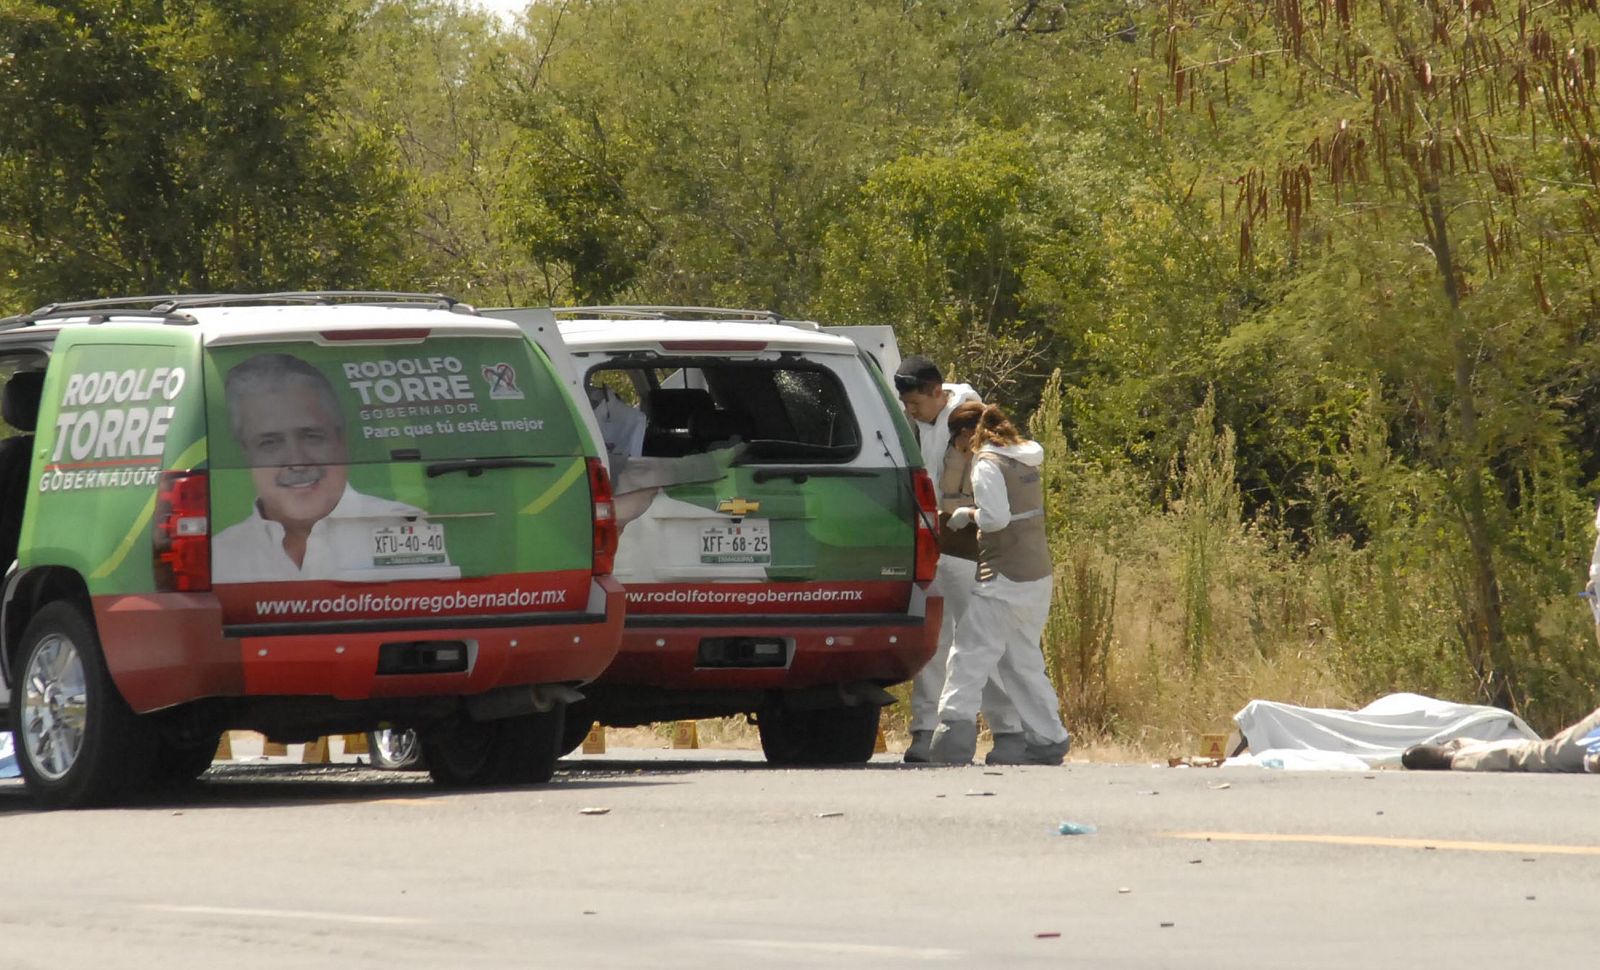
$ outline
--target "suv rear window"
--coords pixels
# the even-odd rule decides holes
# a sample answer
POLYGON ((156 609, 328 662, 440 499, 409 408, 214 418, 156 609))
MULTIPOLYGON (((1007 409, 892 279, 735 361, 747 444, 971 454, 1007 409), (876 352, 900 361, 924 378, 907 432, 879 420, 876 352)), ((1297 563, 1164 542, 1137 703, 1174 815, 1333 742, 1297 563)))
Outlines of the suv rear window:
POLYGON ((263 464, 296 464, 297 460, 272 458, 285 432, 270 421, 258 428, 242 426, 244 411, 258 390, 287 409, 289 391, 300 389, 315 398, 314 413, 326 416, 295 432, 298 436, 338 436, 342 463, 368 463, 579 454, 583 451, 565 394, 545 362, 522 337, 440 336, 417 342, 386 344, 320 344, 312 341, 220 346, 208 350, 208 406, 213 430, 232 430, 211 436, 212 467, 237 468, 263 464))
POLYGON ((742 465, 757 461, 848 462, 859 453, 862 438, 845 390, 831 370, 810 362, 653 357, 647 361, 613 361, 588 372, 589 396, 604 424, 607 414, 643 415, 643 436, 625 451, 646 457, 680 457, 743 445, 742 465), (608 409, 600 408, 608 396, 608 409))

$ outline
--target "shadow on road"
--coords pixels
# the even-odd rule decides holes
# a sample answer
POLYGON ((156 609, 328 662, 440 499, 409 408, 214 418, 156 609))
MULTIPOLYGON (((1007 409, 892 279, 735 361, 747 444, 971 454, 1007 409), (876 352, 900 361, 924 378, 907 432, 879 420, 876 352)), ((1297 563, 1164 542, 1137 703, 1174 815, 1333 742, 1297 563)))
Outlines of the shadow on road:
MULTIPOLYGON (((375 802, 391 799, 421 800, 516 789, 453 789, 436 786, 425 772, 378 771, 365 764, 306 765, 289 763, 233 763, 216 765, 191 786, 126 802, 119 808, 139 810, 269 809, 283 806, 375 802)), ((707 772, 891 772, 933 770, 943 766, 913 765, 884 760, 844 766, 776 766, 752 757, 702 750, 694 754, 636 758, 576 758, 559 761, 555 778, 540 790, 555 792, 683 784, 675 777, 707 772)), ((0 816, 36 811, 20 781, 0 781, 0 816)))
POLYGON ((577 772, 586 774, 637 773, 661 775, 701 772, 768 772, 791 771, 820 772, 889 772, 934 770, 960 766, 909 764, 885 761, 846 765, 792 766, 773 765, 760 760, 746 759, 713 760, 689 757, 663 757, 642 759, 587 759, 562 761, 558 767, 558 772, 577 772))
MULTIPOLYGON (((365 765, 230 764, 212 767, 197 783, 172 791, 134 797, 114 807, 119 810, 144 810, 269 809, 278 807, 375 802, 396 799, 411 801, 513 791, 582 791, 681 784, 677 781, 636 777, 599 777, 586 773, 574 775, 560 771, 549 784, 530 788, 448 788, 435 785, 425 772, 379 772, 365 765)), ((37 811, 21 782, 0 782, 0 817, 37 811)))

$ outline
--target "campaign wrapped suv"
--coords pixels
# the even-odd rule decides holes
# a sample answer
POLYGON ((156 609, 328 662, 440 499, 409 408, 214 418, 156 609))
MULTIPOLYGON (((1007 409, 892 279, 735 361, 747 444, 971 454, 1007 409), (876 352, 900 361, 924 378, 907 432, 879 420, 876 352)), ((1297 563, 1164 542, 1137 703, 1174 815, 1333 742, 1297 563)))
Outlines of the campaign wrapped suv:
POLYGON ((765 312, 671 307, 608 307, 557 310, 560 329, 599 423, 611 466, 621 533, 615 572, 627 590, 628 614, 619 657, 568 711, 567 748, 575 747, 594 720, 611 725, 753 713, 768 761, 784 764, 850 763, 869 759, 877 736, 880 707, 892 699, 884 688, 911 678, 933 652, 943 603, 927 591, 937 563, 936 499, 909 424, 883 373, 898 360, 889 328, 859 328, 848 336, 765 312))
POLYGON ((608 476, 590 429, 593 419, 534 332, 436 295, 336 292, 150 297, 57 304, 0 322, 0 411, 13 434, 0 442, 0 561, 7 565, 0 629, 5 691, 17 759, 28 788, 46 805, 72 806, 107 801, 136 788, 197 776, 209 764, 222 730, 247 727, 288 742, 388 725, 416 729, 436 781, 460 785, 540 782, 554 771, 567 700, 608 665, 618 647, 624 603, 611 571, 616 535, 608 476))

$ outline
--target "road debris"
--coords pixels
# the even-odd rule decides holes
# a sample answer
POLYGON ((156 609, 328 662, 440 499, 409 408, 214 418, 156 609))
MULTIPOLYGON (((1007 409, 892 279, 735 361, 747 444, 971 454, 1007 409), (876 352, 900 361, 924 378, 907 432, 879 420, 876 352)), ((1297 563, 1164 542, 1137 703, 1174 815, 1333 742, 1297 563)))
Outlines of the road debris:
POLYGON ((1171 928, 1175 926, 1175 923, 1171 921, 1164 921, 1159 924, 1161 928, 1171 928))
POLYGON ((585 807, 579 809, 579 814, 592 816, 605 815, 611 813, 611 808, 607 807, 585 807))
POLYGON ((1231 783, 1227 782, 1223 782, 1221 783, 1208 785, 1209 790, 1226 790, 1231 788, 1231 783))
POLYGON ((1091 824, 1068 821, 1062 821, 1058 827, 1059 834, 1072 836, 1093 834, 1097 831, 1097 827, 1091 824))
POLYGON ((1119 895, 1120 894, 1131 894, 1132 891, 1130 887, 1119 887, 1117 891, 1119 895))
POLYGON ((965 797, 991 797, 995 795, 996 792, 984 790, 970 790, 965 793, 965 797))
POLYGON ((1059 932, 1048 932, 1038 932, 1034 934, 1036 938, 1040 939, 1059 938, 1062 934, 1059 932))
POLYGON ((845 814, 841 811, 826 811, 816 813, 815 817, 820 819, 841 817, 845 814))

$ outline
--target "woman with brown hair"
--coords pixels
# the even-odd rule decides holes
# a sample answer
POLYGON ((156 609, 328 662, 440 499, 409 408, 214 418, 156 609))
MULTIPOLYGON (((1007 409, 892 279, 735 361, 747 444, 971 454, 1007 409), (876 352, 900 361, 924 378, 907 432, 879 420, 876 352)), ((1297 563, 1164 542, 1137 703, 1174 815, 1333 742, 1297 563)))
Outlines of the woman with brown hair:
POLYGON ((1044 453, 1040 445, 1023 437, 999 407, 971 402, 956 407, 947 420, 953 445, 972 455, 971 477, 974 506, 958 508, 951 518, 952 529, 975 520, 979 530, 977 584, 952 642, 931 755, 937 763, 968 763, 976 755, 977 719, 985 685, 992 675, 1015 704, 1022 723, 1025 746, 1018 758, 997 763, 1060 764, 1070 747, 1070 736, 1059 718, 1059 701, 1045 668, 1040 642, 1052 598, 1053 568, 1046 537, 1041 469, 1044 453))

